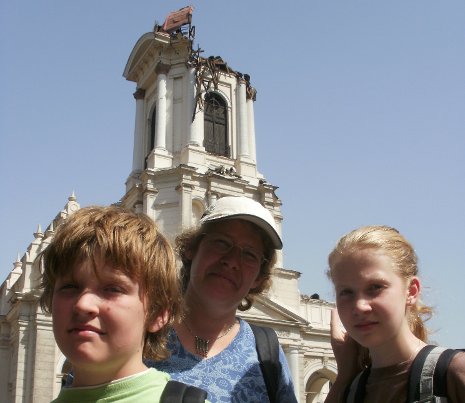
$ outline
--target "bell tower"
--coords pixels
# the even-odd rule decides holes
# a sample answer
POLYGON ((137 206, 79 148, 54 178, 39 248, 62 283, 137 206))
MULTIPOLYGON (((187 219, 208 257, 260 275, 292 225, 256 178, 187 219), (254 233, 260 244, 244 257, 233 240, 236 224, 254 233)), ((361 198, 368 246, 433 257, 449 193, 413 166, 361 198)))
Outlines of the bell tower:
POLYGON ((256 90, 252 87, 249 75, 233 70, 220 56, 203 57, 201 48, 194 49, 195 27, 191 26, 192 8, 186 7, 168 15, 162 26, 156 25, 153 31, 142 35, 133 48, 124 70, 123 76, 137 85, 134 94, 136 105, 132 170, 126 182, 126 193, 120 202, 125 206, 144 212, 156 220, 169 237, 195 224, 209 205, 214 204, 217 198, 228 195, 245 195, 258 201, 271 211, 280 230, 282 218, 280 207, 281 203, 275 193, 276 187, 269 184, 257 170, 254 113, 253 105, 256 99, 256 90))

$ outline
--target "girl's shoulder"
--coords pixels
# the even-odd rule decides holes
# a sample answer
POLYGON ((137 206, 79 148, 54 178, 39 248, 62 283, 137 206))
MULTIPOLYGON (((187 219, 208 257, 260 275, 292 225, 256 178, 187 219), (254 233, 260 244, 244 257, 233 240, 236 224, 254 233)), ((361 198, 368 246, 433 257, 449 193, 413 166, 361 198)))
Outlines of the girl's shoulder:
POLYGON ((454 402, 465 402, 465 352, 463 351, 455 355, 450 363, 447 374, 447 392, 449 401, 454 402))
POLYGON ((450 368, 456 370, 460 371, 465 371, 465 350, 461 351, 459 351, 453 358, 450 364, 450 368))
POLYGON ((447 372, 447 396, 450 402, 465 402, 465 352, 461 351, 455 355, 450 363, 449 368, 447 372))
POLYGON ((453 357, 450 363, 448 370, 448 376, 447 374, 448 382, 452 381, 461 387, 465 394, 465 351, 460 351, 453 357))

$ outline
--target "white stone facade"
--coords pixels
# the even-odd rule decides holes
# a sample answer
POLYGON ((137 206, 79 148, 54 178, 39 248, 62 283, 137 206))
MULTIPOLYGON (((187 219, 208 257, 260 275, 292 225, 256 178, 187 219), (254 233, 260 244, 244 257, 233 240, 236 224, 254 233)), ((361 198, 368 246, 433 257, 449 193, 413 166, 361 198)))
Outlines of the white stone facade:
MULTIPOLYGON (((136 105, 133 160, 132 170, 126 182, 126 192, 119 204, 147 214, 156 221, 169 238, 196 223, 205 209, 219 198, 228 195, 245 195, 262 203, 274 215, 279 231, 283 219, 280 208, 281 202, 275 194, 276 187, 269 184, 257 169, 253 105, 256 93, 250 83, 250 78, 233 70, 221 59, 203 59, 192 50, 192 39, 182 33, 169 34, 158 31, 144 34, 135 45, 124 71, 125 78, 136 83, 135 99, 136 105), (206 140, 207 134, 214 140, 209 146, 206 140), (213 109, 208 110, 208 95, 213 109), (211 152, 211 146, 218 148, 211 152)), ((51 240, 55 228, 80 206, 73 195, 44 233, 39 229, 23 257, 16 262, 0 290, 0 402, 48 403, 59 391, 66 361, 54 342, 50 317, 42 312, 38 304, 41 269, 35 259, 51 240)), ((329 382, 335 379, 336 367, 329 340, 330 303, 300 295, 298 284, 300 273, 284 269, 281 252, 274 270, 273 286, 267 296, 258 298, 252 309, 241 314, 245 319, 275 328, 286 355, 300 402, 323 402, 329 382)))

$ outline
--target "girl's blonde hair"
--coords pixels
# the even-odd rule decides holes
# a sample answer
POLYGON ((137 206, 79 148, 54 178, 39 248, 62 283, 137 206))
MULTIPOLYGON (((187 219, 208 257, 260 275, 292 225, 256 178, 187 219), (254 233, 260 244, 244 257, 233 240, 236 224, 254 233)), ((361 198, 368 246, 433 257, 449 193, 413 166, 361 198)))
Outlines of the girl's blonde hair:
MULTIPOLYGON (((137 214, 121 207, 111 206, 109 207, 89 207, 83 208, 72 214, 58 229, 50 244, 40 257, 44 268, 42 279, 43 294, 40 299, 40 305, 45 312, 51 312, 54 287, 57 279, 68 274, 75 266, 87 260, 91 261, 97 276, 99 265, 105 263, 139 283, 143 299, 146 305, 146 324, 162 315, 167 315, 167 325, 172 324, 181 313, 182 298, 173 249, 166 238, 162 235, 154 221, 144 214, 137 214)), ((144 346, 144 357, 156 360, 167 358, 169 354, 166 347, 167 335, 169 326, 165 326, 156 333, 147 333, 144 346)))
MULTIPOLYGON (((418 275, 417 256, 411 244, 394 228, 387 226, 365 226, 354 230, 343 236, 338 242, 333 250, 329 255, 328 259, 329 267, 328 276, 331 280, 333 272, 349 257, 353 254, 362 250, 369 249, 379 251, 391 259, 398 274, 408 282, 414 277, 418 275)), ((430 318, 432 314, 432 308, 423 304, 418 298, 415 304, 408 306, 406 314, 410 329, 415 336, 426 342, 428 338, 428 332, 424 322, 430 318)))

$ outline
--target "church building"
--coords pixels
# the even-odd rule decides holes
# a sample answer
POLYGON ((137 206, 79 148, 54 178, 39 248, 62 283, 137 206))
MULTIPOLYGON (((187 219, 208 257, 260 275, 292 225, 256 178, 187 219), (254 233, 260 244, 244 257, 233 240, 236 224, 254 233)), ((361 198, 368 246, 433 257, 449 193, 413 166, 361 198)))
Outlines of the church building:
MULTIPOLYGON (((170 240, 183 230, 196 224, 205 210, 223 196, 244 195, 258 201, 270 211, 280 231, 283 220, 280 200, 275 192, 277 188, 268 182, 257 167, 254 110, 256 94, 249 75, 240 73, 219 57, 203 57, 200 48, 194 49, 195 27, 191 24, 192 8, 187 7, 168 15, 164 24, 141 36, 130 53, 122 76, 134 83, 135 121, 132 169, 126 180, 126 192, 117 204, 142 212, 154 219, 170 240)), ((35 258, 50 242, 57 227, 80 207, 74 193, 44 232, 39 226, 24 255, 18 258, 0 289, 0 402, 48 403, 58 394, 63 378, 70 368, 65 358, 55 344, 50 316, 42 312, 38 302, 41 292, 39 285, 42 268, 35 258)), ((288 361, 299 402, 323 402, 337 369, 330 343, 329 329, 330 311, 335 304, 300 294, 298 284, 301 273, 286 268, 280 251, 273 273, 273 286, 266 296, 258 297, 251 310, 238 314, 247 321, 275 328, 288 361)))

